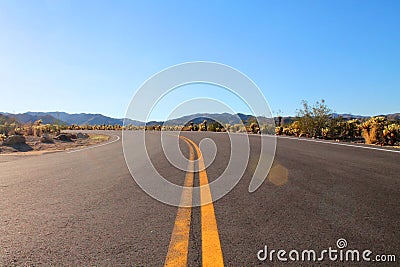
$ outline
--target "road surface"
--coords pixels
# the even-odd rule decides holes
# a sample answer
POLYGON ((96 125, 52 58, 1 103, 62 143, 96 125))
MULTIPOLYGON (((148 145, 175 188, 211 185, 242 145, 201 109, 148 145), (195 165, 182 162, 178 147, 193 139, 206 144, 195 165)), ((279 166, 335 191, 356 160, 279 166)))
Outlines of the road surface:
MULTIPOLYGON (((318 251, 331 247, 336 248, 337 239, 345 238, 350 249, 371 250, 375 254, 397 254, 395 266, 400 262, 400 153, 388 151, 284 138, 278 138, 275 160, 269 177, 255 193, 248 193, 248 187, 258 159, 260 138, 267 137, 250 136, 251 153, 248 167, 238 185, 223 198, 213 203, 208 215, 215 218, 216 234, 214 238, 201 235, 212 224, 202 217, 201 206, 190 209, 188 224, 189 230, 186 253, 187 266, 204 266, 205 241, 210 243, 216 251, 221 248, 221 254, 216 253, 216 265, 221 258, 225 266, 267 266, 286 265, 275 258, 272 263, 268 260, 260 261, 256 254, 266 246, 270 249, 298 250, 311 249, 318 251)), ((174 228, 178 220, 178 208, 161 203, 144 193, 132 178, 124 160, 120 132, 108 132, 112 136, 111 143, 70 153, 63 152, 34 156, 0 156, 0 266, 47 266, 51 265, 94 266, 162 266, 166 263, 171 241, 177 238, 174 228)), ((213 138, 218 150, 215 162, 205 171, 210 182, 221 174, 229 160, 231 146, 225 133, 187 133, 182 134, 197 145, 205 137, 213 138)), ((187 176, 186 172, 174 168, 163 155, 158 132, 149 132, 146 137, 149 155, 154 165, 161 174, 176 184, 183 185, 187 176)), ((181 147, 184 154, 189 158, 190 147, 181 139, 181 147)), ((201 182, 199 173, 195 173, 192 180, 196 187, 201 182)), ((339 262, 326 261, 317 264, 345 265, 339 262)), ((293 264, 314 265, 310 262, 293 264)), ((196 148, 192 146, 195 156, 196 148)))

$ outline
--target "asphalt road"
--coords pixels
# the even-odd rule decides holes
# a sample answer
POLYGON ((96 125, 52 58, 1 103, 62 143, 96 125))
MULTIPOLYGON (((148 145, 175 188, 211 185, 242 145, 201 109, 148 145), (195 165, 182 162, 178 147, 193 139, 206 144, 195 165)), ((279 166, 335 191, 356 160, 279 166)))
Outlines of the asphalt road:
MULTIPOLYGON (((112 137, 112 143, 71 153, 63 152, 34 156, 0 156, 0 266, 47 266, 52 265, 87 266, 163 266, 166 260, 179 208, 161 203, 146 194, 133 180, 125 162, 119 132, 108 132, 112 137)), ((338 238, 346 238, 349 249, 370 250, 375 254, 393 254, 397 256, 394 266, 400 263, 400 153, 294 139, 278 138, 274 163, 269 177, 255 193, 248 193, 249 184, 258 160, 260 139, 268 137, 250 136, 251 153, 248 166, 243 177, 233 190, 213 205, 224 266, 265 266, 288 265, 274 258, 274 262, 258 260, 257 253, 266 245, 271 249, 297 250, 312 249, 318 251, 331 247, 335 249, 338 238)), ((149 132, 146 137, 150 159, 159 173, 175 184, 183 185, 187 173, 173 167, 163 154, 158 132, 149 132)), ((221 133, 183 133, 197 145, 205 137, 213 139, 218 150, 215 160, 206 172, 210 181, 216 179, 224 170, 229 161, 230 145, 228 135, 221 133)), ((201 207, 191 208, 187 260, 187 266, 202 266, 202 231, 205 220, 201 219, 201 207)), ((327 260, 318 263, 298 262, 291 265, 347 265, 343 262, 331 262, 327 260)), ((190 148, 181 140, 182 153, 188 156, 190 148)), ((194 186, 199 185, 199 173, 194 174, 194 186)), ((389 263, 378 263, 383 267, 389 263)), ((370 266, 379 264, 373 261, 370 266)))

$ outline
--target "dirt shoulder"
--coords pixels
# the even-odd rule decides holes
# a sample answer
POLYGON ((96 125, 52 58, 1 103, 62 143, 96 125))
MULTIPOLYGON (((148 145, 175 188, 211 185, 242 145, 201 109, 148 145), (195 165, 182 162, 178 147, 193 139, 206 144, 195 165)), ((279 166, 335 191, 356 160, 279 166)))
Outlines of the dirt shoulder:
POLYGON ((63 151, 72 149, 90 146, 102 143, 107 141, 111 138, 108 135, 100 134, 89 133, 87 137, 83 138, 74 138, 69 141, 64 141, 55 139, 55 136, 49 136, 51 141, 49 142, 42 142, 41 137, 27 136, 25 137, 26 141, 25 144, 5 145, 0 141, 0 155, 38 155, 47 153, 51 153, 59 151, 63 151))

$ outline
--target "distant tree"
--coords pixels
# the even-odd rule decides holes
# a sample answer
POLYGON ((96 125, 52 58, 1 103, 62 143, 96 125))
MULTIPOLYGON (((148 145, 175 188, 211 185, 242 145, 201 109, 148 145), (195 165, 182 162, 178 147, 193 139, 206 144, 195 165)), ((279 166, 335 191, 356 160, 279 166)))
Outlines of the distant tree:
POLYGON ((207 131, 208 130, 207 125, 207 120, 204 120, 203 123, 205 131, 207 131))
POLYGON ((322 129, 326 127, 331 117, 331 109, 326 105, 324 100, 322 98, 321 102, 317 101, 313 106, 310 106, 307 101, 303 100, 302 102, 303 108, 297 111, 297 115, 299 118, 299 126, 302 133, 309 135, 313 137, 320 136, 322 135, 322 129))
POLYGON ((225 130, 224 126, 220 123, 216 121, 209 121, 208 123, 206 120, 200 128, 203 130, 215 132, 220 132, 225 131, 225 130))
POLYGON ((282 116, 281 114, 282 112, 279 108, 279 110, 274 113, 276 113, 277 123, 278 125, 276 126, 281 127, 282 125, 282 116))

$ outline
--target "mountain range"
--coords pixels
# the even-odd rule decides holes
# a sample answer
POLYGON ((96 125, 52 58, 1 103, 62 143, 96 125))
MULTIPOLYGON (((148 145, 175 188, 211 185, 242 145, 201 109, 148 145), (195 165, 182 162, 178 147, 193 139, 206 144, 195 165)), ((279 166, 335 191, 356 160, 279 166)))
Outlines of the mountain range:
MULTIPOLYGON (((5 113, 0 113, 9 117, 14 118, 21 123, 32 123, 40 119, 41 119, 44 124, 53 123, 63 124, 70 125, 74 124, 79 125, 104 125, 102 124, 110 125, 114 125, 116 124, 123 125, 125 119, 113 118, 100 114, 81 113, 77 114, 71 114, 64 112, 29 112, 17 114, 5 113)), ((127 119, 127 124, 131 124, 137 126, 141 126, 146 123, 134 120, 127 119)))
MULTIPOLYGON (((124 124, 124 118, 114 118, 99 114, 82 113, 76 114, 71 114, 64 112, 29 112, 17 114, 6 113, 0 112, 0 114, 16 120, 21 123, 25 124, 32 123, 40 119, 42 120, 44 124, 50 123, 50 124, 54 123, 70 125, 72 124, 81 125, 100 125, 104 124, 109 125, 124 124)), ((169 120, 165 122, 161 121, 153 121, 147 122, 147 125, 159 125, 163 124, 170 125, 183 125, 191 121, 196 124, 202 123, 205 120, 214 120, 222 123, 237 124, 242 122, 246 123, 255 116, 238 113, 239 114, 219 113, 198 113, 169 120)), ((355 115, 349 114, 340 114, 334 113, 332 117, 337 117, 341 116, 345 119, 361 119, 368 118, 368 116, 355 115)), ((142 126, 146 124, 145 122, 129 119, 125 119, 125 124, 131 124, 135 126, 142 126)), ((393 114, 382 115, 393 121, 400 121, 400 113, 395 113, 393 114)), ((290 123, 296 117, 282 117, 282 124, 290 123)), ((258 117, 258 119, 266 119, 263 117, 258 117)))

